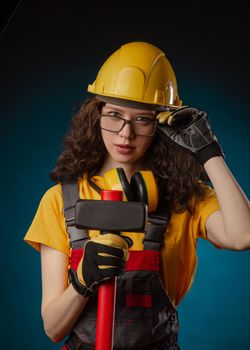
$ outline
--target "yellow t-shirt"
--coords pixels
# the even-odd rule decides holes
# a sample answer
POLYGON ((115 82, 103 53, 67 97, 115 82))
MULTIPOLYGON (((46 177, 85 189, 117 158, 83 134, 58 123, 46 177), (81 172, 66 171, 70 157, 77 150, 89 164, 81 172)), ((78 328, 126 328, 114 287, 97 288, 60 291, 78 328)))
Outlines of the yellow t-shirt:
MULTIPOLYGON (((196 247, 196 243, 198 236, 207 240, 205 225, 208 216, 213 212, 220 209, 213 188, 207 187, 207 193, 205 198, 201 201, 194 198, 191 201, 192 212, 186 210, 182 213, 173 212, 166 232, 161 253, 161 275, 166 290, 173 304, 178 305, 180 301, 190 288, 195 274, 197 262, 196 247)), ((41 243, 55 249, 69 256, 70 252, 69 243, 69 238, 66 229, 64 216, 61 185, 57 184, 49 189, 42 198, 32 223, 24 238, 26 242, 39 251, 41 243)), ((89 184, 85 175, 79 182, 79 194, 81 199, 100 199, 100 196, 89 184)), ((129 249, 138 250, 143 249, 143 233, 126 233, 126 235, 131 237, 133 241, 133 246, 129 249)), ((92 179, 99 187, 104 188, 103 178, 95 175, 92 179)), ((92 237, 98 235, 99 231, 89 231, 89 236, 92 237)))

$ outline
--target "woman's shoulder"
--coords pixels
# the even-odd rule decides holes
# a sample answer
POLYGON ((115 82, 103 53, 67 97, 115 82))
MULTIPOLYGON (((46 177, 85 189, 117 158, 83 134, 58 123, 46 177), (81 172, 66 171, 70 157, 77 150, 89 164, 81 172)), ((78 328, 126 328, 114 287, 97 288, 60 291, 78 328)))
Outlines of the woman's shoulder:
MULTIPOLYGON (((62 183, 57 183, 49 188, 45 191, 43 197, 42 196, 42 201, 54 202, 58 203, 62 203, 63 201, 63 191, 62 189, 64 184, 62 183)), ((79 190, 83 188, 86 183, 86 176, 84 176, 73 182, 70 182, 70 185, 72 185, 78 186, 78 188, 79 190)), ((72 187, 70 186, 69 189, 71 192, 72 188, 72 187)), ((65 185, 67 184, 66 182, 65 185)))
POLYGON ((202 201, 210 199, 208 198, 212 198, 216 197, 216 194, 214 189, 211 184, 203 182, 204 181, 198 181, 200 186, 201 187, 203 191, 203 196, 202 194, 201 198, 196 198, 197 201, 202 201))
POLYGON ((60 200, 62 196, 62 188, 60 183, 58 183, 48 188, 44 193, 42 197, 43 202, 44 201, 49 200, 47 201, 60 200))
POLYGON ((214 189, 210 184, 200 181, 200 185, 203 191, 201 196, 192 198, 191 202, 192 204, 193 209, 197 212, 215 210, 219 210, 220 208, 215 190, 214 189))
POLYGON ((213 187, 209 184, 199 180, 199 184, 200 190, 198 194, 194 194, 190 197, 186 206, 182 206, 178 203, 174 208, 173 212, 177 214, 190 215, 195 215, 195 213, 201 212, 210 207, 219 208, 217 196, 215 191, 213 187))

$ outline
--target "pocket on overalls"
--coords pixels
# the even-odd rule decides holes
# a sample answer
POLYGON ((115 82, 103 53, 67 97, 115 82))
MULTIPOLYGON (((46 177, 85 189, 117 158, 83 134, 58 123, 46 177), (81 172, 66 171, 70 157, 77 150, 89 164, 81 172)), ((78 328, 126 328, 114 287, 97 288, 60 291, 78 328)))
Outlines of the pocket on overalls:
POLYGON ((124 281, 120 281, 117 290, 116 316, 115 320, 114 339, 114 348, 135 348, 145 346, 151 342, 153 331, 152 295, 152 290, 151 279, 143 278, 134 278, 124 281))

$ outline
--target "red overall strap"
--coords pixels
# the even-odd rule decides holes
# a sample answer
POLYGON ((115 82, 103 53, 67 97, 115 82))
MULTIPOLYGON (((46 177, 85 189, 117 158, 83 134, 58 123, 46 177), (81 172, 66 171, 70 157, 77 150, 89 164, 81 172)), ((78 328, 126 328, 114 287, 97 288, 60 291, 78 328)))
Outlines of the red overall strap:
POLYGON ((144 250, 142 251, 129 251, 129 258, 125 266, 125 270, 126 272, 131 271, 159 271, 159 252, 155 251, 148 250, 144 250))
POLYGON ((75 269, 73 270, 77 270, 78 265, 83 255, 83 249, 81 248, 79 249, 75 249, 71 251, 70 262, 70 268, 75 269))

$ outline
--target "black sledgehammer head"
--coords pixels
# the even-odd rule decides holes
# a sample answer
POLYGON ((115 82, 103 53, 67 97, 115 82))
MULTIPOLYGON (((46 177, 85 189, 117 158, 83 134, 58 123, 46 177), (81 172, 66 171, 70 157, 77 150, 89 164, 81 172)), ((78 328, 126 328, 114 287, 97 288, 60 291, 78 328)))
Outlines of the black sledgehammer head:
POLYGON ((120 201, 98 200, 83 200, 79 199, 76 204, 76 210, 75 223, 76 227, 86 229, 93 229, 110 232, 114 231, 137 232, 142 232, 145 230, 145 226, 147 214, 147 206, 141 202, 126 202, 120 201))

